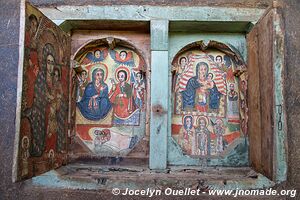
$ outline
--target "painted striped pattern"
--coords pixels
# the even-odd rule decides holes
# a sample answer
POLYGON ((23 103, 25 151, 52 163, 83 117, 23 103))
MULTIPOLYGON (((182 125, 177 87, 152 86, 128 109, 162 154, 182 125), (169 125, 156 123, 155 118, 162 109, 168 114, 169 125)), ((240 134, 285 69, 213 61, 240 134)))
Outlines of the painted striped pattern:
POLYGON ((189 63, 185 66, 185 70, 181 73, 183 74, 179 75, 178 79, 178 83, 177 88, 178 92, 181 92, 185 90, 188 80, 194 76, 193 67, 194 61, 195 61, 193 56, 190 56, 188 62, 189 63))

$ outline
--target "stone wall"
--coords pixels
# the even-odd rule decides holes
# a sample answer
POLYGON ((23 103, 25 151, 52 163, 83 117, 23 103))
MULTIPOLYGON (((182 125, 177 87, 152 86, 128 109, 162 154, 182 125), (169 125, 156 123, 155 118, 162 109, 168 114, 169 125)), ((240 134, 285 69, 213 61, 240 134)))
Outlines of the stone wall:
POLYGON ((300 114, 300 86, 300 69, 299 71, 300 63, 300 39, 299 41, 300 35, 300 17, 300 2, 296 0, 289 0, 284 10, 284 14, 286 34, 286 76, 285 82, 286 86, 285 91, 285 98, 287 110, 288 141, 288 183, 291 187, 298 188, 298 194, 300 187, 300 130, 300 114))

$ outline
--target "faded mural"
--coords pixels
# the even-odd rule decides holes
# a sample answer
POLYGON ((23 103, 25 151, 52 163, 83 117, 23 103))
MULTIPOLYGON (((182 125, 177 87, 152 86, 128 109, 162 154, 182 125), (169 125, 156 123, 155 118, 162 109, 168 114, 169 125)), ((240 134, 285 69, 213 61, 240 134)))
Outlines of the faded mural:
POLYGON ((68 111, 68 105, 69 63, 68 61, 70 54, 69 38, 53 23, 34 8, 26 3, 25 35, 23 77, 23 85, 22 96, 20 133, 18 158, 18 178, 20 179, 40 174, 50 169, 58 167, 66 161, 67 143, 68 111))
POLYGON ((246 105, 245 99, 245 95, 240 92, 241 84, 246 92, 246 77, 242 77, 238 78, 234 76, 234 63, 230 57, 220 51, 211 49, 206 51, 194 50, 190 50, 180 54, 173 60, 173 70, 174 74, 173 83, 173 103, 174 107, 172 121, 172 135, 186 155, 205 156, 221 155, 226 154, 226 149, 238 138, 242 137, 245 133, 246 124, 244 111, 240 112, 241 108, 246 105))
POLYGON ((76 114, 76 134, 88 148, 93 153, 110 156, 117 155, 127 155, 133 148, 143 137, 145 133, 145 108, 146 86, 146 80, 144 71, 144 61, 137 53, 128 48, 121 46, 111 49, 103 45, 96 47, 84 47, 88 50, 77 58, 79 65, 74 69, 77 73, 76 114))

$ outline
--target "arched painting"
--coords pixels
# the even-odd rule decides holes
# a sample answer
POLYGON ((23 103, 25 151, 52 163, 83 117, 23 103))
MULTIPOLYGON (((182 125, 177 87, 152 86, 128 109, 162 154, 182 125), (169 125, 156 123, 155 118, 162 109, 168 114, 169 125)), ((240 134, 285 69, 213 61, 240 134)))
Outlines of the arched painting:
POLYGON ((173 102, 172 129, 172 135, 182 150, 184 154, 195 156, 216 156, 226 154, 226 150, 239 138, 246 133, 241 129, 244 128, 241 124, 244 119, 244 111, 241 112, 241 108, 245 102, 245 95, 240 92, 240 83, 246 84, 245 78, 235 77, 235 63, 229 55, 219 50, 210 48, 203 51, 198 48, 185 51, 176 55, 173 61, 173 84, 172 88, 173 102))
POLYGON ((87 50, 77 56, 78 66, 74 69, 77 73, 76 112, 76 134, 91 153, 103 156, 127 155, 141 140, 145 134, 145 130, 146 108, 145 104, 146 98, 146 77, 144 71, 145 66, 143 58, 136 52, 130 48, 121 46, 117 46, 112 49, 104 45, 85 46, 87 50))

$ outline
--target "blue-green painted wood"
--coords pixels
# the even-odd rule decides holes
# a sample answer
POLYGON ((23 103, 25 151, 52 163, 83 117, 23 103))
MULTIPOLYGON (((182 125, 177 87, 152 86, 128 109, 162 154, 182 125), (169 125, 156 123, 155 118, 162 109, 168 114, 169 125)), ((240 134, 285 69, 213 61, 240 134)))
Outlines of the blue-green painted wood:
POLYGON ((66 6, 48 7, 41 7, 40 10, 48 17, 53 20, 86 20, 90 19, 109 20, 128 20, 149 21, 155 19, 168 19, 174 21, 222 21, 245 22, 257 22, 264 12, 264 9, 254 8, 243 8, 219 7, 191 6, 187 7, 177 6, 160 6, 138 5, 126 5, 104 6, 89 5, 77 6, 66 6))
POLYGON ((167 167, 167 142, 168 124, 168 120, 171 117, 168 115, 169 93, 169 81, 168 76, 169 72, 168 57, 168 20, 153 20, 150 27, 151 33, 151 79, 151 105, 150 128, 150 155, 149 164, 150 169, 162 170, 167 167))
POLYGON ((150 130, 150 169, 156 169, 161 170, 166 168, 167 164, 167 144, 168 122, 168 115, 169 89, 168 75, 169 71, 168 64, 168 51, 152 51, 151 54, 151 107, 150 130))
POLYGON ((187 45, 194 42, 203 40, 204 41, 214 40, 225 44, 229 44, 238 50, 246 63, 247 61, 247 42, 245 37, 246 35, 242 33, 200 33, 180 32, 170 32, 169 35, 169 62, 171 63, 174 57, 177 53, 180 50, 187 45))
POLYGON ((150 27, 151 25, 151 50, 160 51, 167 51, 168 49, 168 32, 169 32, 168 28, 168 24, 169 24, 168 20, 151 20, 150 27))
MULTIPOLYGON (((31 186, 31 185, 50 188, 64 189, 83 190, 110 190, 114 188, 117 188, 123 191, 127 189, 140 190, 144 190, 148 188, 153 189, 161 189, 162 184, 160 183, 160 179, 155 176, 153 179, 149 179, 149 178, 142 182, 135 179, 121 179, 120 181, 107 179, 105 184, 98 183, 97 179, 89 179, 83 180, 71 179, 64 177, 59 174, 54 170, 48 172, 36 177, 26 181, 25 184, 27 186, 31 186)), ((208 185, 212 189, 220 190, 222 189, 231 190, 240 189, 238 190, 261 189, 273 187, 276 184, 262 175, 258 173, 258 177, 254 179, 230 180, 226 180, 226 184, 224 184, 224 180, 217 180, 215 179, 205 180, 205 185, 208 185)), ((162 180, 161 182, 165 184, 167 182, 174 187, 170 188, 178 187, 178 180, 173 181, 171 180, 162 180)), ((189 187, 192 188, 193 183, 190 179, 188 183, 188 181, 183 179, 181 187, 183 183, 187 189, 189 187)), ((196 182, 200 180, 195 179, 196 182)))
POLYGON ((180 147, 172 137, 168 136, 168 165, 170 165, 197 166, 195 165, 206 167, 216 167, 214 166, 231 167, 233 166, 238 167, 244 167, 249 166, 248 147, 248 140, 244 138, 237 139, 237 140, 230 150, 229 148, 227 154, 227 155, 223 157, 213 157, 209 159, 205 158, 192 158, 188 155, 184 155, 180 147))
POLYGON ((275 167, 276 165, 275 174, 275 181, 278 182, 286 181, 287 177, 287 144, 286 137, 287 139, 286 116, 286 112, 284 98, 283 99, 284 81, 284 31, 282 25, 281 16, 278 14, 276 9, 274 9, 274 30, 275 34, 273 52, 274 58, 273 56, 274 66, 274 99, 276 107, 274 122, 275 129, 274 130, 275 142, 274 140, 275 146, 275 167))

